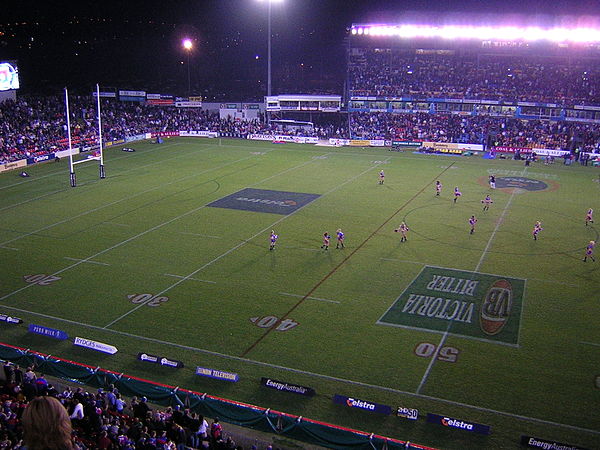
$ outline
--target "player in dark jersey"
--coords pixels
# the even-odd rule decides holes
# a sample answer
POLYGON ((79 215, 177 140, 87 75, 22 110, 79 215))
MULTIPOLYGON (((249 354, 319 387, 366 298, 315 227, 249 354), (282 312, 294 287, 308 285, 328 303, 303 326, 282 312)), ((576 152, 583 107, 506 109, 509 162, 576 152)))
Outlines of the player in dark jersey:
POLYGON ((489 210, 489 207, 493 202, 489 195, 485 195, 487 196, 480 202, 484 204, 483 211, 485 211, 489 210))
POLYGON ((473 215, 472 215, 469 220, 470 228, 470 234, 473 234, 475 229, 475 226, 477 222, 477 218, 473 215))
POLYGON ((593 255, 594 248, 596 244, 596 242, 592 240, 593 241, 590 241, 586 248, 585 255, 583 259, 584 262, 588 262, 587 261, 588 256, 590 258, 595 262, 593 255))

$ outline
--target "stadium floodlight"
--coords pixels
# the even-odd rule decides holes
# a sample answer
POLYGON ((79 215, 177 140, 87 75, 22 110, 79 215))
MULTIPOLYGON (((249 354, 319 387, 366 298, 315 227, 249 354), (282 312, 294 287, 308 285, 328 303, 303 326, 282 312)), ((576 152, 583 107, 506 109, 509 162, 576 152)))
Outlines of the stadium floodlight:
POLYGON ((182 45, 185 50, 186 50, 187 54, 187 61, 188 83, 188 96, 192 95, 191 94, 191 87, 190 66, 190 54, 193 48, 193 43, 191 39, 187 38, 186 38, 182 41, 182 45))
POLYGON ((407 39, 414 38, 439 38, 452 40, 461 39, 495 40, 504 41, 534 41, 545 40, 553 42, 596 43, 600 42, 600 29, 592 28, 551 28, 504 26, 495 27, 487 26, 457 26, 453 25, 443 26, 438 26, 403 24, 394 25, 376 24, 353 24, 350 30, 351 35, 368 36, 394 36, 407 39))

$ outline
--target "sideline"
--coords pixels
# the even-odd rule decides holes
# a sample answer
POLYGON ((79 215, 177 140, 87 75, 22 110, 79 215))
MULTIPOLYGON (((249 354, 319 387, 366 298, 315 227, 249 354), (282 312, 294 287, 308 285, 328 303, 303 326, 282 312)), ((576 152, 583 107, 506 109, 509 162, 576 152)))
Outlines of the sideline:
POLYGON ((158 344, 170 346, 181 349, 251 364, 319 378, 351 385, 369 388, 391 393, 435 401, 455 406, 459 406, 478 411, 500 415, 506 417, 542 424, 555 426, 600 436, 600 430, 594 430, 556 422, 473 405, 465 403, 403 390, 356 381, 283 366, 279 365, 221 353, 180 344, 112 329, 105 329, 101 327, 76 321, 61 318, 4 305, 3 308, 26 314, 37 316, 91 329, 120 335, 158 344))

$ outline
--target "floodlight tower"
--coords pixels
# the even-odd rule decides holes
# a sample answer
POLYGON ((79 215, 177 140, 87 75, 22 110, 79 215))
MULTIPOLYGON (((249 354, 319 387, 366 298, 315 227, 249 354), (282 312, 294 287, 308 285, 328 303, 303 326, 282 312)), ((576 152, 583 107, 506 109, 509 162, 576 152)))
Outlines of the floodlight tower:
POLYGON ((182 45, 185 50, 186 50, 187 54, 187 61, 188 83, 188 98, 191 94, 190 69, 190 54, 193 48, 193 43, 191 39, 187 38, 182 41, 182 45))

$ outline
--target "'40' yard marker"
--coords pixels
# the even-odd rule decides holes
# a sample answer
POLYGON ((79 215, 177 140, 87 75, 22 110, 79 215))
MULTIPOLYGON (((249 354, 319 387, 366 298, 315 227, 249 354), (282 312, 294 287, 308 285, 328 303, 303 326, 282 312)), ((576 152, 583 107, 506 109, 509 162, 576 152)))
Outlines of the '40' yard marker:
POLYGON ((277 324, 276 331, 287 331, 297 326, 299 323, 291 319, 287 318, 282 321, 276 316, 267 316, 263 317, 254 317, 249 320, 258 326, 258 327, 263 328, 271 328, 277 324))
POLYGON ((152 294, 144 293, 146 294, 130 294, 126 296, 132 303, 136 304, 140 304, 145 303, 146 306, 155 307, 160 306, 164 302, 168 301, 170 299, 165 296, 156 296, 152 294))
POLYGON ((46 286, 56 281, 61 279, 61 277, 52 275, 40 274, 34 275, 27 275, 23 277, 24 281, 31 284, 37 284, 42 286, 46 286))

